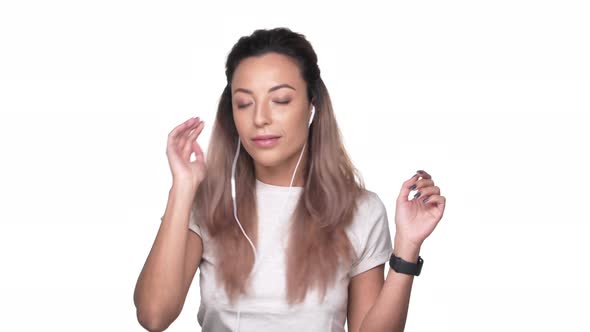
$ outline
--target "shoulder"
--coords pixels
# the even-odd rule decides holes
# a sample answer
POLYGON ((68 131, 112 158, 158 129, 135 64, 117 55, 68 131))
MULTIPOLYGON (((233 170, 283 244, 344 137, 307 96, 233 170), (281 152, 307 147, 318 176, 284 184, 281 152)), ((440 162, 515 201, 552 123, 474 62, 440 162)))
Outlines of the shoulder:
POLYGON ((355 215, 355 219, 367 219, 367 217, 378 216, 386 212, 386 208, 383 202, 379 196, 375 192, 365 189, 358 198, 357 201, 357 209, 355 215))
POLYGON ((349 234, 351 234, 353 238, 361 239, 366 238, 369 233, 376 228, 382 228, 387 226, 387 213, 385 205, 379 196, 375 192, 365 189, 357 199, 355 212, 354 212, 352 221, 348 228, 349 234))
POLYGON ((375 192, 365 190, 359 198, 357 202, 357 209, 350 227, 347 231, 355 252, 356 258, 350 271, 352 277, 382 263, 387 261, 393 249, 387 213, 385 204, 375 192))

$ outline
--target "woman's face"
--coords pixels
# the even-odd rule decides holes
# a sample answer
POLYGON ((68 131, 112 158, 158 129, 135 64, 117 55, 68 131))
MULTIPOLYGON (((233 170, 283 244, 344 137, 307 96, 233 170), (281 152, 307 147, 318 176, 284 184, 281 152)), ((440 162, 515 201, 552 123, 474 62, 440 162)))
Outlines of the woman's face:
POLYGON ((295 61, 289 57, 278 53, 268 53, 261 56, 245 58, 241 61, 235 70, 231 85, 233 117, 243 146, 252 157, 257 166, 273 167, 288 163, 295 159, 296 162, 308 136, 308 123, 310 118, 312 106, 307 99, 306 84, 295 61), (276 138, 268 140, 259 140, 260 136, 271 136, 276 138))

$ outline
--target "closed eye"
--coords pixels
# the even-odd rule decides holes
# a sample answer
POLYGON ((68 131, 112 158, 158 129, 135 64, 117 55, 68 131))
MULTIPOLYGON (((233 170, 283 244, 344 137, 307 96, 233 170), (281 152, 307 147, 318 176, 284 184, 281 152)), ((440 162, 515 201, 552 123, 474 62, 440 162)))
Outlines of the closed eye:
MULTIPOLYGON (((290 100, 285 100, 287 101, 274 101, 274 102, 282 105, 286 105, 290 103, 290 100)), ((237 105, 238 109, 241 109, 249 106, 253 103, 248 103, 250 104, 237 105)))

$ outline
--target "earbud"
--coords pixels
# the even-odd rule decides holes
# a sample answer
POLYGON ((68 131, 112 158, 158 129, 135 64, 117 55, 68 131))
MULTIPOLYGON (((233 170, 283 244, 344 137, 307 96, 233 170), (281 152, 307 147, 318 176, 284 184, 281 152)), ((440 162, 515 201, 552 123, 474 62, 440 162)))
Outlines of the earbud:
POLYGON ((308 129, 313 121, 315 112, 315 108, 316 107, 312 106, 311 116, 308 124, 308 129))

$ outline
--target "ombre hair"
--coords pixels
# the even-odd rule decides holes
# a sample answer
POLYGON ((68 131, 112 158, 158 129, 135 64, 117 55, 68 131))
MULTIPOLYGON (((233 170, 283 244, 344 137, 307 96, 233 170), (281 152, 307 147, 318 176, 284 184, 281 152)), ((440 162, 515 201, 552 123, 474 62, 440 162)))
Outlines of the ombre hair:
MULTIPOLYGON (((287 303, 292 304, 304 301, 309 289, 316 287, 323 302, 327 288, 334 283, 338 268, 351 265, 356 256, 344 229, 351 223, 357 208, 357 200, 365 189, 363 181, 344 148, 328 91, 321 78, 316 55, 311 45, 303 35, 286 28, 277 28, 268 30, 260 29, 247 36, 241 37, 231 50, 227 58, 225 71, 227 82, 220 99, 207 154, 207 175, 197 190, 193 207, 201 211, 198 223, 209 233, 212 243, 205 243, 212 247, 219 262, 216 273, 217 280, 222 284, 232 304, 240 294, 247 294, 255 257, 249 243, 241 231, 234 217, 231 193, 231 167, 238 142, 238 133, 233 119, 231 89, 230 85, 236 67, 245 58, 273 52, 285 55, 295 60, 306 83, 308 100, 314 102, 316 112, 314 120, 309 130, 307 154, 307 161, 302 167, 304 186, 291 218, 289 236, 286 252, 286 266, 287 303)), ((236 164, 236 197, 237 215, 244 230, 256 246, 258 238, 258 216, 256 200, 256 182, 253 159, 248 153, 241 153, 236 164)))

